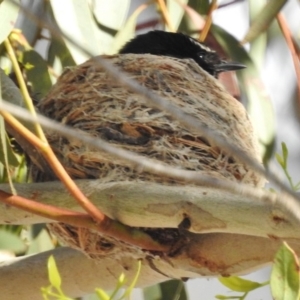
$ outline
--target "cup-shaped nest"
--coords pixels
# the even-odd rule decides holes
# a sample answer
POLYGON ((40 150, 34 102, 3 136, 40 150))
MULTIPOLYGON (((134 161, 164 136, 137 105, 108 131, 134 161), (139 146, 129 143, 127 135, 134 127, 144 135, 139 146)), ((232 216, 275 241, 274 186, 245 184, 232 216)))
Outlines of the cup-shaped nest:
MULTIPOLYGON (((40 112, 48 117, 105 140, 116 146, 179 169, 200 172, 217 178, 246 183, 255 186, 262 186, 265 180, 246 165, 214 144, 210 136, 203 136, 195 130, 187 128, 170 116, 168 112, 154 108, 150 101, 133 92, 108 75, 96 60, 92 59, 80 65, 66 69, 49 93, 38 105, 40 112)), ((242 104, 228 94, 217 80, 205 72, 192 60, 150 55, 122 54, 124 55, 108 56, 107 59, 130 77, 171 103, 181 108, 183 112, 196 118, 200 123, 226 138, 228 142, 238 146, 256 160, 260 161, 257 143, 250 120, 242 104)), ((109 153, 90 147, 84 143, 64 138, 55 132, 48 132, 48 139, 56 154, 73 179, 100 179, 104 182, 133 181, 152 181, 164 184, 181 184, 185 181, 176 180, 136 169, 132 164, 123 159, 114 157, 109 153)), ((47 180, 47 174, 38 174, 38 180, 47 180)))
MULTIPOLYGON (((204 136, 195 130, 187 128, 165 111, 154 108, 151 102, 120 84, 106 73, 104 69, 92 59, 79 66, 66 69, 47 96, 38 104, 39 112, 50 118, 88 133, 96 138, 100 138, 116 146, 136 153, 140 155, 179 169, 197 172, 220 179, 243 183, 258 187, 263 186, 265 179, 236 158, 214 144, 212 136, 204 136)), ((260 163, 257 143, 250 120, 242 104, 228 94, 217 80, 205 72, 192 60, 149 55, 126 54, 106 57, 107 59, 130 77, 171 103, 182 109, 183 112, 195 118, 202 124, 225 138, 230 143, 237 146, 260 163)), ((170 185, 191 184, 181 180, 177 180, 141 170, 124 159, 115 157, 108 153, 91 147, 82 142, 64 138, 58 132, 47 131, 47 137, 54 151, 73 179, 99 179, 103 182, 137 181, 142 183, 149 182, 170 185)), ((91 257, 97 258, 102 255, 113 254, 118 243, 97 233, 64 224, 53 223, 50 227, 54 233, 70 246, 82 250, 91 257)), ((146 232, 170 244, 176 243, 179 235, 177 228, 171 229, 154 229, 146 232), (166 240, 164 236, 172 236, 172 240, 166 240)), ((33 165, 33 172, 36 181, 53 178, 33 165)))

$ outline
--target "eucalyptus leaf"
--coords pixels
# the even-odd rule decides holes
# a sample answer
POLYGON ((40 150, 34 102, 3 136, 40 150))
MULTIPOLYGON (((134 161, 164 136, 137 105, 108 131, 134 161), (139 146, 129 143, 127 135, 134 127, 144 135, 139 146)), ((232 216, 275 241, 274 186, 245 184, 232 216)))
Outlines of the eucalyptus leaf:
POLYGON ((205 18, 204 16, 207 12, 209 8, 209 1, 204 0, 206 1, 201 0, 199 1, 195 0, 197 1, 189 1, 187 6, 185 8, 185 14, 183 19, 179 26, 178 30, 182 32, 186 32, 191 34, 195 32, 199 32, 199 30, 202 30, 205 24, 205 18))
POLYGON ((283 158, 285 163, 284 167, 285 166, 286 168, 287 164, 288 154, 288 149, 285 143, 283 142, 281 143, 282 149, 283 158))
MULTIPOLYGON (((52 241, 51 237, 49 235, 48 231, 44 229, 42 229, 36 237, 30 241, 30 244, 28 249, 26 253, 27 255, 30 254, 38 253, 50 250, 55 248, 52 241)), ((37 226, 41 226, 41 224, 36 224, 32 226, 34 226, 39 225, 37 226)))
POLYGON ((9 103, 24 107, 23 98, 23 97, 20 91, 15 84, 5 73, 2 69, 0 69, 0 73, 1 91, 2 99, 9 102, 9 103))
POLYGON ((144 4, 144 5, 139 6, 132 14, 127 21, 124 26, 116 35, 111 48, 109 52, 109 54, 114 54, 118 52, 125 43, 134 37, 135 33, 137 19, 140 14, 143 10, 147 8, 148 5, 144 4))
POLYGON ((97 289, 95 290, 96 294, 100 300, 111 300, 111 298, 104 290, 100 289, 97 289))
POLYGON ((130 297, 130 295, 135 287, 139 278, 141 270, 142 264, 140 260, 137 263, 138 266, 137 271, 134 278, 133 279, 131 283, 124 293, 123 298, 126 299, 130 297))
POLYGON ((19 7, 17 6, 9 0, 5 0, 1 2, 0 7, 0 29, 1 27, 0 34, 0 43, 2 43, 8 36, 14 27, 16 21, 19 13, 19 7))
POLYGON ((188 3, 188 5, 200 14, 202 15, 206 15, 208 12, 210 5, 210 1, 208 0, 189 0, 188 3))
POLYGON ((163 282, 159 284, 159 286, 161 290, 162 299, 169 299, 188 300, 187 295, 183 282, 179 280, 168 280, 170 281, 163 282))
POLYGON ((176 1, 172 0, 168 0, 167 3, 167 9, 169 13, 171 22, 171 23, 176 31, 177 30, 182 20, 184 13, 185 13, 184 8, 183 6, 187 4, 188 2, 188 0, 181 0, 180 3, 176 1))
POLYGON ((48 92, 51 88, 52 84, 48 70, 48 66, 46 61, 41 57, 41 55, 34 50, 25 50, 20 56, 20 60, 24 67, 25 67, 27 79, 31 85, 33 94, 37 96, 40 99, 44 97, 48 92))
POLYGON ((55 83, 59 75, 63 72, 64 68, 76 65, 76 64, 71 54, 64 41, 63 40, 59 40, 56 38, 54 36, 50 43, 47 60, 48 64, 52 67, 53 73, 50 74, 50 77, 53 84, 55 83))
POLYGON ((234 37, 217 25, 213 25, 211 29, 214 36, 222 47, 229 55, 234 60, 245 64, 247 68, 237 72, 238 77, 240 78, 241 86, 248 100, 247 107, 248 112, 252 120, 252 122, 260 143, 261 152, 262 158, 268 151, 273 153, 274 148, 270 149, 270 147, 274 147, 275 129, 275 120, 273 107, 268 94, 261 80, 259 72, 249 55, 246 51, 234 37))
POLYGON ((48 272, 49 280, 52 286, 59 290, 60 290, 61 284, 61 277, 58 270, 55 260, 53 256, 54 255, 51 255, 48 260, 47 266, 48 268, 48 272))
POLYGON ((275 157, 277 161, 281 166, 284 170, 285 166, 286 168, 285 163, 283 158, 280 154, 276 153, 275 153, 275 157))
POLYGON ((18 157, 14 152, 9 139, 5 131, 5 125, 3 121, 0 121, 0 137, 1 135, 0 142, 0 162, 6 167, 8 176, 9 176, 10 172, 9 168, 12 166, 13 167, 18 167, 19 165, 19 161, 18 157))
MULTIPOLYGON (((263 66, 265 59, 267 43, 267 36, 266 32, 260 34, 257 38, 252 41, 250 45, 250 51, 249 53, 253 61, 258 69, 259 69, 260 71, 263 66)), ((250 23, 252 24, 266 3, 268 1, 264 0, 259 1, 253 0, 249 0, 249 7, 250 23)))
POLYGON ((228 277, 219 277, 218 279, 223 285, 227 287, 233 291, 242 292, 248 292, 261 287, 262 285, 260 283, 244 279, 240 277, 235 276, 232 276, 228 277))
POLYGON ((145 287, 143 290, 143 296, 145 300, 153 300, 162 299, 162 296, 160 287, 157 283, 156 285, 148 286, 150 287, 145 287))
MULTIPOLYGON (((50 0, 51 5, 56 22, 63 33, 74 40, 78 45, 82 45, 82 47, 94 55, 98 55, 105 50, 107 41, 103 37, 100 41, 101 35, 98 34, 98 29, 91 10, 88 1, 84 0, 66 0, 62 1, 56 0, 50 0)), ((73 58, 77 64, 81 63, 87 60, 89 57, 81 48, 74 45, 65 38, 65 42, 73 58)))
MULTIPOLYGON (((2 115, 0 118, 0 161, 6 168, 8 177, 12 191, 15 192, 13 187, 12 182, 10 170, 10 166, 18 167, 19 161, 17 156, 14 152, 11 146, 10 141, 5 130, 5 125, 2 115)), ((0 68, 0 102, 4 99, 13 103, 21 101, 22 97, 18 90, 10 78, 5 75, 4 71, 0 68)))
POLYGON ((253 41, 256 38, 269 27, 271 23, 287 1, 288 0, 271 0, 266 3, 266 4, 261 10, 260 12, 253 21, 248 31, 242 41, 243 44, 249 42, 253 41))
POLYGON ((69 50, 66 46, 63 40, 58 40, 57 38, 53 38, 50 43, 47 59, 48 64, 52 66, 53 67, 55 60, 56 56, 59 59, 63 68, 71 66, 75 66, 75 62, 71 55, 70 51, 69 50))
POLYGON ((123 26, 126 20, 131 1, 129 0, 116 0, 112 1, 102 0, 92 0, 92 7, 95 17, 100 24, 112 29, 116 30, 120 30, 123 26))
POLYGON ((241 296, 228 296, 220 295, 216 295, 215 298, 218 299, 222 300, 226 299, 231 300, 236 299, 241 300, 245 298, 241 298, 245 295, 241 296))
POLYGON ((12 251, 17 254, 20 253, 24 252, 26 248, 25 244, 19 236, 3 229, 0 229, 0 249, 3 249, 12 251))
POLYGON ((289 152, 287 147, 285 143, 283 142, 281 143, 282 149, 282 155, 281 155, 278 153, 275 154, 275 158, 282 168, 290 185, 291 188, 295 191, 296 191, 299 189, 298 184, 296 184, 294 185, 292 176, 290 174, 288 168, 288 156, 289 152))
MULTIPOLYGON (((20 28, 22 31, 22 35, 26 36, 26 41, 33 46, 40 37, 39 35, 42 30, 41 25, 36 22, 31 18, 29 17, 27 12, 21 10, 18 17, 15 28, 20 28)), ((22 0, 22 4, 31 14, 35 15, 35 17, 41 20, 44 20, 47 16, 46 17, 47 7, 47 1, 42 1, 22 0)))
POLYGON ((282 300, 299 299, 300 295, 299 265, 299 261, 295 252, 290 248, 288 244, 284 242, 276 254, 273 266, 272 268, 270 284, 273 298, 275 300, 282 300))

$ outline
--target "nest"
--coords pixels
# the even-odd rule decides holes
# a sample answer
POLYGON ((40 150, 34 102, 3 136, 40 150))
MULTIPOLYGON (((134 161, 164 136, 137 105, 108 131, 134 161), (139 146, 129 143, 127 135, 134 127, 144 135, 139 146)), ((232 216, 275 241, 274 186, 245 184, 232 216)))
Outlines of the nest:
MULTIPOLYGON (((100 260, 104 256, 108 256, 108 255, 120 258, 126 251, 126 254, 130 253, 133 258, 140 259, 143 255, 143 251, 134 246, 130 245, 111 237, 102 235, 85 228, 81 228, 62 223, 47 224, 51 231, 58 239, 62 244, 66 244, 70 247, 81 251, 89 257, 96 260, 100 260)), ((183 242, 187 243, 187 238, 183 238, 178 230, 174 228, 155 229, 151 228, 140 228, 158 242, 162 244, 173 245, 173 252, 179 248, 183 242)), ((151 252, 146 254, 150 256, 151 252)), ((153 253, 155 257, 156 253, 153 253)))
MULTIPOLYGON (((259 187, 264 184, 264 179, 244 164, 215 145, 209 136, 201 136, 198 132, 186 129, 177 121, 171 118, 168 112, 155 109, 149 102, 118 83, 105 72, 101 66, 92 59, 79 66, 66 69, 47 96, 37 105, 40 112, 48 117, 105 140, 117 147, 125 149, 154 160, 180 169, 198 172, 221 179, 244 183, 259 187)), ((243 106, 226 92, 219 82, 200 68, 194 61, 149 55, 126 54, 106 57, 108 60, 141 84, 182 109, 186 113, 198 119, 201 124, 224 136, 228 142, 237 145, 255 159, 259 160, 257 142, 254 136, 251 123, 243 106)), ((162 184, 187 184, 183 181, 163 177, 158 174, 151 174, 137 169, 125 160, 113 156, 108 153, 90 147, 81 142, 67 139, 54 132, 48 132, 47 137, 55 153, 73 179, 99 179, 104 182, 136 181, 147 182, 156 182, 162 184)), ((49 175, 42 172, 34 165, 35 182, 49 180, 49 175)), ((64 235, 61 225, 53 225, 54 230, 64 235)), ((80 247, 79 239, 76 246, 80 247)), ((68 229, 70 236, 72 231, 68 229)))
MULTIPOLYGON (((177 121, 172 119, 167 111, 161 111, 152 107, 146 100, 120 85, 113 79, 92 59, 79 66, 67 69, 59 79, 45 99, 40 102, 38 107, 41 113, 48 117, 101 138, 116 146, 183 170, 198 171, 215 177, 253 185, 261 185, 261 177, 211 142, 209 137, 204 137, 195 132, 186 129, 177 121)), ((107 57, 109 61, 117 66, 138 82, 179 107, 186 113, 198 119, 202 123, 225 137, 231 143, 237 145, 254 158, 258 159, 257 145, 252 131, 252 127, 244 107, 228 94, 216 80, 205 72, 192 61, 149 55, 136 55, 128 54, 107 57)), ((159 175, 138 171, 127 161, 113 156, 98 149, 93 149, 83 143, 62 138, 58 133, 49 132, 47 137, 56 154, 73 179, 100 179, 106 182, 126 181, 130 180, 151 181, 162 183, 181 184, 169 178, 163 178, 159 175)))

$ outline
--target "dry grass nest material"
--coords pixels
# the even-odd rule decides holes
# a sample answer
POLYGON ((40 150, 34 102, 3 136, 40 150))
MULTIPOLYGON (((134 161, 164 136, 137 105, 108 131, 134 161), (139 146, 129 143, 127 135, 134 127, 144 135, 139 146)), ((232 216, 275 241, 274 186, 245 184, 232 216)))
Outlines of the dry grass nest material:
MULTIPOLYGON (((83 252, 89 257, 93 259, 101 259, 101 257, 111 255, 109 256, 120 257, 126 252, 126 254, 130 253, 132 257, 141 258, 145 252, 135 247, 124 242, 108 236, 103 236, 98 233, 85 228, 81 228, 62 223, 53 223, 48 225, 48 226, 62 244, 66 244, 70 247, 83 252)), ((175 245, 174 250, 180 247, 182 243, 186 243, 187 239, 181 236, 178 230, 174 228, 165 228, 161 229, 157 228, 144 228, 142 229, 155 240, 162 244, 175 245)), ((151 253, 146 251, 147 255, 151 255, 151 253)), ((154 253, 154 255, 158 253, 154 253)))
MULTIPOLYGON (((116 146, 177 168, 201 172, 219 178, 250 184, 254 186, 261 186, 264 181, 259 175, 212 143, 209 138, 185 128, 177 121, 172 119, 167 111, 161 111, 152 107, 149 101, 120 85, 113 79, 94 60, 90 60, 76 67, 68 68, 59 79, 50 92, 38 105, 40 112, 48 117, 105 140, 116 146)), ((141 84, 179 107, 186 113, 198 119, 200 123, 223 135, 231 143, 237 145, 254 158, 259 160, 257 145, 249 119, 243 106, 226 92, 221 85, 198 66, 194 61, 148 55, 127 54, 107 57, 108 60, 141 84)), ((48 139, 58 157, 73 179, 100 179, 105 182, 134 180, 151 181, 167 184, 182 184, 182 182, 137 170, 125 160, 111 156, 110 154, 90 147, 83 143, 62 138, 58 133, 48 132, 48 139)), ((47 180, 47 175, 39 175, 39 180, 47 180)))
MULTIPOLYGON (((216 178, 240 182, 260 187, 264 184, 264 179, 235 158, 227 154, 213 143, 210 138, 202 136, 198 132, 186 129, 177 121, 172 119, 167 111, 161 111, 153 107, 149 101, 122 86, 106 74, 102 67, 92 59, 83 64, 65 70, 46 98, 37 105, 41 113, 51 118, 105 140, 116 146, 174 167, 206 174, 216 178)), ((251 123, 243 106, 226 92, 219 82, 200 68, 194 61, 148 55, 135 55, 127 54, 107 57, 108 60, 141 84, 182 109, 186 113, 198 119, 201 124, 214 130, 225 137, 228 142, 237 145, 255 159, 259 161, 257 142, 254 136, 251 123)), ((134 181, 149 182, 157 182, 163 184, 187 184, 186 182, 164 177, 137 169, 125 160, 113 156, 108 153, 90 147, 78 141, 69 140, 54 132, 48 132, 47 136, 51 145, 59 159, 73 179, 99 179, 104 182, 134 181)), ((123 243, 97 233, 63 224, 51 224, 52 231, 70 246, 82 250, 91 257, 96 258, 100 256, 118 252, 122 247, 114 247, 123 243)), ((174 244, 179 239, 178 230, 174 229, 160 229, 150 232, 160 242, 174 244)), ((33 165, 36 180, 49 180, 48 174, 43 174, 33 165)), ((126 251, 132 251, 128 247, 126 251)))

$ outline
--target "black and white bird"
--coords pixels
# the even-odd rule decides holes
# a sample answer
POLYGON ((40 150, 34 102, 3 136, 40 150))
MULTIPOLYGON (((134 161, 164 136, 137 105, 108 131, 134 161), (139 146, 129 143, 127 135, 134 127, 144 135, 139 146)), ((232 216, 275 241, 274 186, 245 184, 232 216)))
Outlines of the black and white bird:
POLYGON ((219 73, 229 71, 238 70, 246 67, 238 62, 230 62, 221 59, 217 53, 197 40, 189 36, 182 33, 174 33, 155 30, 156 31, 151 31, 145 34, 139 35, 130 41, 120 50, 119 54, 146 54, 146 53, 154 55, 167 56, 183 59, 192 59, 203 69, 213 76, 217 78, 219 73))

